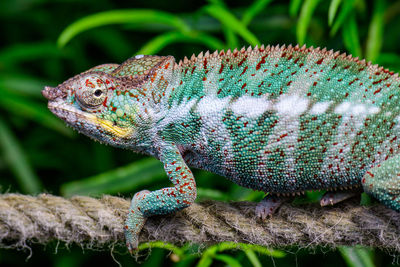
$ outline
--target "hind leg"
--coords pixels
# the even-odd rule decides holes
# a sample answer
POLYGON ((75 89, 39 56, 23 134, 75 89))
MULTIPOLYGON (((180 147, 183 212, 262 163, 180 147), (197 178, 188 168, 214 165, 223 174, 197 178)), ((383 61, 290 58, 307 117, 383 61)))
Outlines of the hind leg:
POLYGON ((257 217, 263 220, 272 215, 282 204, 283 203, 289 199, 286 197, 277 197, 279 196, 269 194, 261 201, 257 204, 255 212, 257 217))
POLYGON ((400 211, 400 155, 396 155, 376 166, 368 170, 362 179, 362 184, 365 192, 375 197, 381 202, 388 207, 397 211, 400 211))

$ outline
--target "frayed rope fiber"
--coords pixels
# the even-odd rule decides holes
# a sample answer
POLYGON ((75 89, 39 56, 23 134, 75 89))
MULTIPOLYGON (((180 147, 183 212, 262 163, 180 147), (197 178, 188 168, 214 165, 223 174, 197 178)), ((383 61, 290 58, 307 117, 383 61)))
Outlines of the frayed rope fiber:
MULTIPOLYGON (((248 202, 227 202, 207 201, 194 204, 190 207, 169 216, 155 216, 148 219, 140 237, 141 242, 158 240, 181 244, 188 242, 204 244, 210 244, 223 241, 233 241, 256 244, 277 248, 295 245, 301 247, 314 248, 318 246, 333 248, 342 245, 361 245, 375 247, 400 253, 400 214, 381 205, 365 207, 358 205, 357 201, 346 201, 334 207, 321 207, 317 204, 304 204, 300 205, 284 204, 274 216, 263 222, 256 219, 254 212, 256 203, 248 202)), ((16 194, 2 194, 0 198, 0 248, 19 248, 27 246, 30 242, 44 244, 54 240, 70 243, 76 243, 88 248, 100 248, 107 244, 124 244, 123 223, 131 201, 106 195, 99 199, 82 196, 78 196, 67 199, 47 194, 32 196, 16 194)))

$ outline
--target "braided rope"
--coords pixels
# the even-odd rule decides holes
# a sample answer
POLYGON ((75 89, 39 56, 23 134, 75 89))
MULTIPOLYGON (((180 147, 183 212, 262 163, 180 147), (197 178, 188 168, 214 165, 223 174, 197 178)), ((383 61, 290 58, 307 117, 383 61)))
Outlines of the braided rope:
MULTIPOLYGON (((356 201, 347 201, 337 206, 321 208, 316 204, 297 205, 284 204, 276 215, 263 222, 256 220, 254 213, 256 203, 244 202, 235 202, 229 203, 212 201, 193 204, 191 207, 172 215, 150 217, 140 236, 140 242, 160 240, 180 244, 190 242, 210 244, 222 241, 233 241, 263 245, 271 247, 283 247, 293 245, 312 248, 320 246, 333 248, 340 245, 362 245, 400 252, 400 214, 380 205, 365 207, 359 206, 356 201)), ((30 242, 45 244, 53 240, 58 240, 68 243, 77 243, 88 248, 100 248, 107 244, 124 244, 123 224, 130 202, 122 198, 107 196, 98 199, 82 196, 78 196, 67 199, 43 193, 35 197, 17 194, 0 194, 0 247, 25 247, 30 242)))

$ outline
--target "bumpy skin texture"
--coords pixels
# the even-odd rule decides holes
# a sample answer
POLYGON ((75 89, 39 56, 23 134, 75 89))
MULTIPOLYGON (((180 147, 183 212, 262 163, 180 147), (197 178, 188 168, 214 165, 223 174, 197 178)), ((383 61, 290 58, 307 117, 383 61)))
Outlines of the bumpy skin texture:
MULTIPOLYGON (((72 78, 55 88, 46 87, 42 94, 49 99, 50 110, 77 130, 102 142, 154 156, 162 162, 173 187, 137 193, 133 198, 126 225, 127 244, 129 249, 136 248, 138 235, 147 217, 157 214, 166 214, 189 206, 196 198, 196 185, 189 166, 208 170, 223 176, 242 186, 271 193, 257 208, 257 215, 264 218, 272 213, 282 201, 275 195, 300 193, 306 190, 320 189, 333 190, 360 187, 389 207, 399 211, 400 169, 400 123, 399 109, 400 81, 398 75, 364 61, 336 52, 304 47, 262 47, 252 48, 194 56, 177 64, 172 56, 136 56, 119 65, 109 64, 98 66, 72 78)), ((330 193, 320 202, 325 206, 352 196, 352 192, 335 196, 330 193)))

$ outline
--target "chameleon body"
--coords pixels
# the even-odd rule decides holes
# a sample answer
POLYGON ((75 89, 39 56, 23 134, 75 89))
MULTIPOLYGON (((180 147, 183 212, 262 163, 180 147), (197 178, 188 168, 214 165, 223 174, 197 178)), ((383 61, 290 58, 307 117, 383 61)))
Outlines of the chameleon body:
POLYGON ((330 191, 341 189, 345 191, 335 195, 331 192, 321 200, 321 205, 332 204, 352 196, 351 188, 362 189, 393 209, 400 211, 400 115, 400 80, 397 74, 362 60, 324 49, 293 46, 260 47, 200 54, 177 64, 172 56, 138 56, 119 64, 100 65, 74 77, 54 88, 46 87, 43 94, 49 101, 50 110, 77 130, 102 142, 154 156, 161 161, 173 186, 155 191, 141 191, 133 197, 125 228, 127 243, 129 250, 137 247, 139 233, 147 217, 159 214, 167 214, 189 206, 196 199, 196 183, 188 166, 204 169, 223 176, 242 186, 271 193, 255 208, 257 215, 264 218, 275 210, 283 200, 277 195, 301 193, 307 190, 324 189, 330 191))

